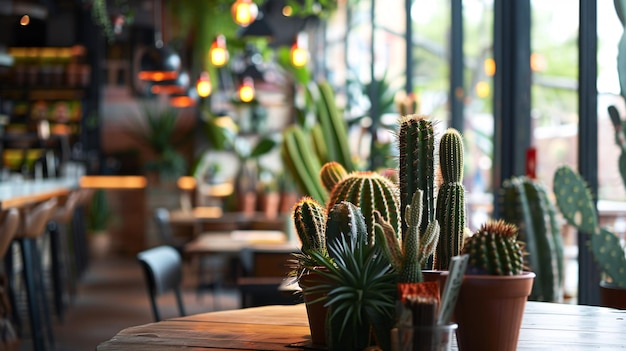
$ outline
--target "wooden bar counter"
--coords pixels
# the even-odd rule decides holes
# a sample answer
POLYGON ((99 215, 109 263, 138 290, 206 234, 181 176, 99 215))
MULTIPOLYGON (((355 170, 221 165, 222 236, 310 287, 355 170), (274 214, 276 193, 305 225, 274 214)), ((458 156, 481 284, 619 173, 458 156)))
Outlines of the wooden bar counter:
MULTIPOLYGON (((192 350, 295 350, 310 349, 310 334, 304 304, 287 306, 269 306, 200 314, 132 327, 123 330, 111 339, 97 346, 97 351, 138 350, 150 350, 154 351, 183 349, 192 350)), ((607 308, 539 302, 527 302, 517 350, 611 350, 626 348, 626 312, 607 308)))

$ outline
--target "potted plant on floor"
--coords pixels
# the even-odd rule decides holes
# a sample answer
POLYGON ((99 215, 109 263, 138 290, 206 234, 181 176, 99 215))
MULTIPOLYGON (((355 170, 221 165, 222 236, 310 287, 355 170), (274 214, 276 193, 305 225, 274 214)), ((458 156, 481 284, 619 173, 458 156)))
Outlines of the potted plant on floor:
POLYGON ((515 351, 517 343, 526 301, 531 291, 535 274, 523 271, 523 245, 517 241, 518 232, 517 227, 501 220, 487 222, 471 236, 466 239, 462 253, 469 255, 467 271, 461 286, 454 313, 454 319, 458 323, 457 340, 460 350, 507 351, 515 351))
POLYGON ((598 213, 587 185, 583 178, 568 166, 560 166, 554 174, 554 191, 559 209, 569 224, 583 232, 591 235, 590 248, 604 275, 603 280, 600 284, 601 305, 615 308, 626 309, 626 255, 617 235, 604 228, 600 227, 598 220, 598 213))

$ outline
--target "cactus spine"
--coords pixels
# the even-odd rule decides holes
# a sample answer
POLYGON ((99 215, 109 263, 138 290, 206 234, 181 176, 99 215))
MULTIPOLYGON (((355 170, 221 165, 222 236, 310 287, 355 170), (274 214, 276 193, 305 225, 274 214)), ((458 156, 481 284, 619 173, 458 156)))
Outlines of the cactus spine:
POLYGON ((472 235, 466 239, 462 252, 469 255, 468 270, 468 274, 509 275, 518 275, 522 273, 524 257, 522 247, 517 240, 518 231, 517 227, 502 220, 489 221, 481 226, 481 228, 472 235))
POLYGON ((536 275, 531 294, 529 299, 539 301, 557 302, 562 300, 563 296, 562 284, 563 280, 563 245, 557 218, 557 211, 555 206, 548 197, 546 189, 539 183, 527 177, 514 177, 503 182, 499 197, 502 210, 502 219, 510 223, 516 224, 519 229, 519 239, 524 242, 527 253, 526 264, 536 275))
MULTIPOLYGON (((405 217, 406 206, 410 204, 414 193, 419 189, 423 191, 422 220, 420 231, 425 232, 427 225, 435 219, 435 211, 434 188, 435 184, 434 173, 434 155, 435 143, 433 122, 420 115, 410 115, 401 118, 398 136, 399 150, 399 179, 401 210, 401 217, 405 217)), ((403 230, 408 229, 403 224, 403 230)))
POLYGON ((408 231, 401 239, 396 235, 392 226, 385 222, 380 213, 375 212, 376 220, 375 226, 376 243, 382 247, 383 252, 394 268, 399 274, 399 282, 421 282, 423 279, 421 268, 425 263, 428 258, 434 251, 439 234, 439 226, 436 220, 430 223, 423 235, 420 232, 420 226, 422 218, 422 204, 423 192, 419 189, 413 196, 411 205, 406 209, 405 216, 408 227, 408 231))
POLYGON ((610 277, 613 283, 622 288, 626 288, 626 259, 624 250, 615 234, 599 226, 597 210, 587 184, 581 176, 573 171, 569 166, 560 166, 554 174, 554 191, 559 209, 567 221, 579 230, 591 236, 591 249, 595 258, 604 273, 610 277))
POLYGON ((463 246, 463 237, 465 229, 465 201, 464 196, 465 190, 462 183, 464 162, 463 164, 464 151, 462 138, 459 132, 450 127, 441 138, 439 152, 442 183, 438 191, 436 217, 441 227, 441 232, 435 255, 434 269, 441 270, 447 270, 452 257, 460 254, 463 246))

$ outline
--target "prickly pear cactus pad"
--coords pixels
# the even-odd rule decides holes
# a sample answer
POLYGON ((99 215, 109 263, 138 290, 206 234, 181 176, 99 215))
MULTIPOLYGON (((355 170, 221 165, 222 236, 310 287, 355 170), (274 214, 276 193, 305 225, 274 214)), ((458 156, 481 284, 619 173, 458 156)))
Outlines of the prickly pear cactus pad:
POLYGON ((591 244, 595 257, 603 271, 610 276, 612 282, 622 288, 626 288, 626 258, 620 242, 617 236, 605 229, 601 229, 600 233, 595 234, 591 236, 591 244))
POLYGON ((462 254, 469 254, 469 259, 467 273, 472 274, 497 275, 518 275, 522 273, 523 267, 523 249, 521 244, 517 240, 518 228, 514 225, 501 220, 487 222, 477 231, 471 236, 466 239, 462 254))
POLYGON ((556 199, 557 205, 568 223, 587 233, 595 233, 598 227, 598 220, 593 199, 591 194, 583 178, 572 170, 569 166, 561 166, 556 171, 554 177, 553 188, 556 199))

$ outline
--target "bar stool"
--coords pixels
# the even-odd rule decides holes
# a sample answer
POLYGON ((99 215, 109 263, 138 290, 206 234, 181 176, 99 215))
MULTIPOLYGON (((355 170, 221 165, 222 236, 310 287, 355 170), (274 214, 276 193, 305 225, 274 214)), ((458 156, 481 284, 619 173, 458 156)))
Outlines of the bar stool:
POLYGON ((89 249, 87 239, 87 230, 85 220, 87 217, 87 210, 90 206, 95 193, 95 189, 84 188, 79 190, 80 195, 72 220, 72 235, 74 260, 76 279, 79 280, 86 270, 89 263, 89 249))
MULTIPOLYGON (((54 342, 50 317, 43 278, 43 270, 40 251, 38 247, 37 240, 43 236, 47 223, 52 216, 57 205, 57 198, 52 198, 34 206, 30 209, 26 209, 22 214, 22 224, 15 237, 21 250, 22 268, 25 285, 30 326, 35 351, 47 350, 46 338, 47 334, 49 344, 53 346, 54 342)), ((10 288, 15 295, 13 279, 9 279, 10 288)), ((7 265, 7 271, 13 269, 7 265)))
POLYGON ((67 292, 73 292, 75 281, 73 271, 73 260, 70 254, 70 240, 68 236, 68 225, 72 221, 75 209, 81 197, 80 190, 73 190, 67 197, 62 205, 56 207, 51 218, 47 224, 47 230, 50 241, 51 272, 54 304, 56 314, 60 321, 63 321, 65 306, 64 297, 67 292))

